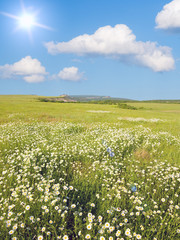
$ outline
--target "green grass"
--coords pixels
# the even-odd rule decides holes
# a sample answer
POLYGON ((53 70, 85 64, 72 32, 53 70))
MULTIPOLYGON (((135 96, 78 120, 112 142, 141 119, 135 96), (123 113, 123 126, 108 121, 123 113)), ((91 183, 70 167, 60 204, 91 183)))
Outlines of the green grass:
POLYGON ((150 119, 155 118, 164 120, 168 120, 166 122, 156 123, 150 123, 140 122, 136 123, 128 121, 123 121, 123 124, 129 127, 132 126, 141 124, 144 126, 149 126, 154 129, 165 131, 167 131, 178 136, 180 127, 180 105, 178 104, 151 103, 137 102, 127 103, 139 109, 135 111, 128 109, 121 109, 114 105, 75 103, 53 103, 39 102, 38 96, 26 96, 16 95, 12 96, 0 95, 0 123, 19 121, 20 120, 29 122, 38 121, 61 121, 76 122, 89 123, 96 122, 107 123, 115 123, 119 122, 118 118, 121 117, 125 118, 127 117, 140 118, 138 117, 150 119), (87 112, 92 110, 95 111, 109 111, 109 113, 87 112))
POLYGON ((180 123, 179 104, 132 102, 127 104, 137 108, 137 110, 121 109, 114 105, 109 105, 77 103, 56 103, 38 102, 38 96, 0 96, 0 239, 39 239, 53 240, 58 239, 90 239, 114 239, 178 240, 180 235, 180 204, 179 200, 180 192, 179 184, 180 168, 180 137, 179 133, 180 123))

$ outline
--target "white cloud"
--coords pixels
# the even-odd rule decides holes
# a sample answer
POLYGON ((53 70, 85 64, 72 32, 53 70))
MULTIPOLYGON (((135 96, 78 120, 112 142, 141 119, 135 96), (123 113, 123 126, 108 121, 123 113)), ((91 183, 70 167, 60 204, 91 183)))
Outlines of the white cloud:
POLYGON ((156 19, 156 24, 157 24, 156 28, 165 29, 165 30, 170 29, 180 29, 180 0, 174 0, 164 6, 162 10, 157 14, 156 19))
POLYGON ((32 59, 31 56, 25 56, 27 57, 23 58, 19 61, 11 65, 7 64, 3 66, 0 66, 0 74, 1 78, 11 78, 19 76, 24 80, 27 82, 33 82, 31 83, 37 82, 41 82, 45 80, 45 75, 47 74, 44 66, 42 66, 40 61, 36 59, 32 59))
MULTIPOLYGON (((46 77, 44 77, 48 74, 44 66, 42 66, 40 61, 36 59, 32 59, 31 56, 25 56, 27 57, 21 59, 20 61, 16 62, 13 64, 7 64, 3 66, 0 66, 0 78, 15 78, 19 77, 29 83, 36 83, 45 81, 46 77)), ((81 80, 84 79, 84 75, 81 71, 80 73, 77 67, 71 66, 73 67, 67 67, 60 71, 57 75, 49 76, 49 78, 54 79, 59 79, 76 82, 81 80)))
POLYGON ((67 67, 62 70, 56 75, 53 77, 59 78, 63 80, 72 81, 76 82, 81 80, 84 79, 83 73, 79 72, 78 68, 73 66, 71 67, 67 67))
POLYGON ((25 81, 30 83, 43 82, 45 79, 46 78, 42 75, 28 75, 30 76, 25 76, 24 79, 25 81))
POLYGON ((164 46, 160 46, 155 42, 148 42, 136 41, 136 36, 133 34, 131 29, 127 26, 123 24, 119 24, 114 27, 107 26, 99 28, 94 34, 90 35, 87 34, 81 35, 67 42, 58 42, 60 43, 48 42, 44 44, 50 54, 67 53, 73 53, 79 55, 90 55, 94 56, 99 55, 104 56, 111 57, 124 62, 128 62, 147 67, 151 69, 156 72, 169 71, 174 68, 174 60, 171 54, 171 48, 164 46))

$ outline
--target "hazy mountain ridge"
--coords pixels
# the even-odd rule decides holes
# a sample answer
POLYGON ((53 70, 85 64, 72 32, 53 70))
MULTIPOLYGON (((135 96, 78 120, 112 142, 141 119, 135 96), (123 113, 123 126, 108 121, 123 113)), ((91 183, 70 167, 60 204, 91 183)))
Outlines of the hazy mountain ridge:
POLYGON ((144 102, 161 103, 165 103, 169 104, 172 103, 176 104, 180 104, 180 100, 176 99, 168 100, 135 100, 126 98, 122 98, 107 96, 89 95, 72 95, 62 94, 62 95, 55 97, 41 97, 40 95, 39 100, 42 102, 57 102, 62 103, 75 102, 73 103, 80 102, 89 102, 103 104, 107 103, 107 104, 111 103, 112 104, 118 102, 144 102))
POLYGON ((120 100, 125 101, 133 101, 132 99, 122 98, 107 96, 90 95, 70 95, 69 97, 77 100, 78 101, 83 102, 92 101, 107 100, 118 100, 122 101, 120 100))

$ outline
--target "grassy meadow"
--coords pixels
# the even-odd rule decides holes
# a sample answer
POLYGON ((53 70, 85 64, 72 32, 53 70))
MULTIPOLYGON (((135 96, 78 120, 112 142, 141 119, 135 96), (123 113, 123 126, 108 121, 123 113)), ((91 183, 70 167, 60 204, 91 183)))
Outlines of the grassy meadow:
POLYGON ((139 110, 122 109, 115 105, 83 103, 62 103, 40 102, 37 96, 0 96, 0 239, 24 240, 29 239, 47 240, 60 239, 79 239, 122 240, 130 239, 161 240, 180 240, 180 104, 137 102, 128 102, 128 104, 137 108, 139 110))

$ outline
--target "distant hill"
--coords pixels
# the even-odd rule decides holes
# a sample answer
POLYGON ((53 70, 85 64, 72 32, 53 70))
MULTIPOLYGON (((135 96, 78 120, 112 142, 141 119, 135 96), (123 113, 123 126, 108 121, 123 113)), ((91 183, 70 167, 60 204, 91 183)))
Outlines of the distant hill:
POLYGON ((61 103, 72 102, 76 102, 78 101, 74 99, 67 95, 60 95, 62 96, 54 97, 39 97, 38 99, 42 102, 57 102, 61 103))
POLYGON ((43 102, 58 102, 62 103, 69 102, 89 102, 104 103, 122 101, 134 101, 129 99, 123 98, 114 98, 109 96, 105 96, 87 95, 68 95, 64 94, 57 97, 39 97, 39 100, 43 102))
POLYGON ((108 96, 104 96, 90 95, 71 95, 68 97, 72 98, 77 101, 82 102, 96 101, 107 100, 112 100, 127 101, 132 101, 134 100, 123 98, 117 98, 108 96))
POLYGON ((39 97, 39 100, 43 102, 57 102, 62 103, 75 102, 73 103, 80 102, 88 103, 103 104, 117 104, 120 102, 140 102, 159 103, 176 104, 180 104, 180 100, 146 100, 140 101, 124 98, 119 98, 107 96, 88 95, 70 95, 65 94, 55 97, 39 97))

